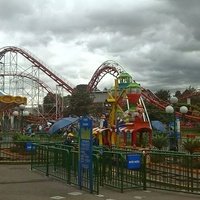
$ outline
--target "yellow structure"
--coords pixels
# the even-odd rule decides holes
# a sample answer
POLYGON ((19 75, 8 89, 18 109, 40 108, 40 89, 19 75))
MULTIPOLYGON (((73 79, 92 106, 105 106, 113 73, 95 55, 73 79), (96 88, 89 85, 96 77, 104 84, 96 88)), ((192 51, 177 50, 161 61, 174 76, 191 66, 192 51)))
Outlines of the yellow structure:
POLYGON ((118 84, 118 80, 116 78, 115 83, 114 90, 112 94, 108 92, 109 98, 107 98, 106 102, 110 104, 111 106, 111 111, 109 117, 109 123, 111 127, 115 126, 116 124, 116 116, 117 110, 118 110, 123 113, 124 112, 120 106, 119 104, 119 100, 123 98, 125 98, 126 94, 126 90, 119 90, 118 84))
POLYGON ((15 107, 20 105, 22 104, 26 105, 27 103, 27 99, 26 97, 16 96, 6 95, 2 95, 4 96, 0 96, 0 113, 4 113, 3 112, 15 107))
POLYGON ((27 99, 26 97, 18 96, 14 96, 8 95, 1 91, 0 92, 0 129, 9 129, 13 127, 14 119, 14 118, 10 117, 12 116, 12 109, 19 106, 20 105, 26 105, 27 103, 27 99), (5 126, 6 123, 6 128, 5 126))

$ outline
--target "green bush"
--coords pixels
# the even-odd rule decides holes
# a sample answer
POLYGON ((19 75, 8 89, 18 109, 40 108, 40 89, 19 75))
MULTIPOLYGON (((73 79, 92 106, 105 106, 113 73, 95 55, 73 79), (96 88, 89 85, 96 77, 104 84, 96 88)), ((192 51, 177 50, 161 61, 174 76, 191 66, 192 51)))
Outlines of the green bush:
POLYGON ((152 140, 152 145, 156 148, 160 150, 163 148, 168 146, 168 136, 166 134, 162 133, 157 133, 159 134, 154 134, 152 140))
POLYGON ((32 141, 36 139, 33 137, 27 136, 29 135, 24 135, 20 133, 15 133, 13 136, 13 141, 32 141))
POLYGON ((13 136, 13 141, 15 145, 11 147, 11 151, 13 152, 20 153, 24 153, 22 154, 26 153, 27 155, 26 148, 26 143, 29 142, 37 142, 38 140, 38 138, 37 137, 33 137, 26 135, 24 135, 20 133, 15 133, 13 136))
POLYGON ((183 148, 188 152, 191 154, 192 154, 198 150, 199 148, 200 150, 200 141, 196 139, 192 139, 188 138, 187 140, 183 142, 183 148))

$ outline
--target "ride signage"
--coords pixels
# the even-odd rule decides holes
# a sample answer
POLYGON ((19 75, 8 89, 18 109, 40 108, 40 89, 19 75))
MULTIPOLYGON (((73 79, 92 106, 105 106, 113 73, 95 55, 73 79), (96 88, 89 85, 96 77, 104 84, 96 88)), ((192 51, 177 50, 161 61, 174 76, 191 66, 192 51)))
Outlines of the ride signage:
POLYGON ((83 184, 83 179, 85 171, 87 171, 87 174, 89 174, 89 185, 88 183, 90 192, 92 192, 93 188, 93 182, 92 163, 92 120, 88 117, 84 117, 80 119, 79 142, 79 183, 80 189, 82 188, 83 184))
POLYGON ((128 155, 127 156, 127 167, 128 169, 137 170, 141 168, 141 162, 142 162, 141 160, 142 158, 140 154, 130 154, 128 155))

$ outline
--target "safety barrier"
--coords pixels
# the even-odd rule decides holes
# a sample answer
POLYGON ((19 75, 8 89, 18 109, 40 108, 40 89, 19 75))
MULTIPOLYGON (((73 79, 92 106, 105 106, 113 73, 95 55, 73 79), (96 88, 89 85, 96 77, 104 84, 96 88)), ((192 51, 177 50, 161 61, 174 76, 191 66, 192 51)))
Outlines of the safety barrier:
POLYGON ((23 142, 17 141, 19 142, 13 142, 1 141, 0 144, 0 164, 10 163, 15 164, 31 163, 31 156, 32 152, 30 147, 31 143, 30 142, 26 142, 22 141, 23 142))
POLYGON ((144 178, 146 177, 145 174, 145 165, 143 157, 144 156, 140 153, 135 153, 128 152, 130 153, 107 151, 105 151, 101 154, 100 159, 100 183, 102 186, 106 185, 113 188, 120 189, 121 192, 124 192, 125 189, 140 188, 141 188, 145 189, 146 187, 144 178), (132 167, 128 168, 128 161, 127 156, 138 156, 137 160, 131 160, 132 163, 140 162, 138 168, 133 169, 132 167))
MULTIPOLYGON (((71 147, 70 146, 60 145, 59 144, 54 146, 43 145, 35 144, 34 146, 35 152, 32 156, 31 169, 34 169, 44 173, 48 176, 53 176, 61 180, 65 181, 69 184, 79 185, 78 182, 78 164, 79 158, 78 151, 71 147)), ((98 175, 99 177, 98 168, 99 164, 98 163, 98 159, 94 154, 93 159, 93 167, 94 171, 93 176, 93 185, 92 192, 96 192, 98 195, 99 191, 99 180, 98 175)), ((86 189, 87 190, 89 190, 89 185, 88 183, 90 179, 89 174, 87 170, 85 170, 82 174, 83 184, 82 182, 82 187, 86 189)))
MULTIPOLYGON (((197 154, 191 155, 183 153, 172 152, 152 151, 154 150, 144 152, 130 151, 122 149, 113 149, 110 151, 106 148, 94 148, 93 156, 94 182, 94 191, 99 192, 99 186, 108 186, 112 188, 119 189, 122 193, 126 189, 139 188, 143 189, 150 188, 154 188, 166 190, 187 192, 188 193, 200 194, 200 155, 197 154), (135 155, 139 156, 141 162, 139 167, 135 169, 128 167, 128 156, 135 156, 135 155)), ((55 176, 61 179, 65 179, 68 183, 72 183, 78 186, 78 147, 76 147, 58 144, 53 147, 45 148, 49 152, 47 157, 47 152, 39 150, 42 146, 38 145, 38 153, 41 158, 45 157, 49 159, 49 163, 46 159, 40 159, 40 163, 48 163, 48 169, 46 168, 44 172, 45 174, 55 176), (64 175, 64 171, 68 173, 64 175), (63 165, 64 162, 67 166, 63 165), (66 155, 62 152, 66 152, 66 155)), ((88 189, 89 175, 87 170, 83 175, 83 187, 88 189)), ((39 158, 35 159, 39 161, 39 158)))
MULTIPOLYGON (((33 144, 35 144, 35 142, 27 141, 0 141, 0 164, 10 164, 8 163, 15 164, 26 164, 31 163, 31 156, 36 153, 32 147, 33 144)), ((42 144, 46 146, 54 146, 60 143, 50 142, 44 142, 40 144, 42 144)))
MULTIPOLYGON (((107 148, 93 147, 93 192, 99 193, 99 186, 108 186, 123 192, 127 189, 138 188, 144 189, 151 188, 196 194, 200 194, 200 154, 194 154, 192 155, 184 153, 152 150, 140 152, 131 150, 113 148, 110 150, 107 148), (130 168, 128 165, 129 157, 136 156, 140 159, 140 166, 137 168, 130 168)), ((40 171, 48 176, 52 176, 65 181, 69 184, 73 184, 79 186, 78 178, 79 170, 78 172, 79 154, 78 145, 70 146, 57 143, 52 143, 34 144, 31 142, 0 142, 0 164, 8 164, 6 163, 18 164, 31 163, 31 168, 40 171)), ((89 190, 89 181, 90 179, 88 169, 83 171, 82 187, 89 190)), ((135 161, 130 160, 130 163, 135 161)))
MULTIPOLYGON (((95 150, 92 156, 93 162, 93 192, 99 193, 99 186, 107 186, 118 189, 122 192, 126 189, 136 188, 137 187, 145 189, 146 185, 145 178, 145 165, 142 153, 137 153, 141 159, 141 167, 135 170, 129 169, 127 167, 127 157, 130 153, 122 152, 124 153, 109 151, 100 150, 95 150)), ((32 156, 32 168, 44 172, 48 177, 49 175, 66 181, 67 183, 72 184, 79 186, 79 182, 78 177, 79 173, 78 169, 79 157, 78 146, 70 146, 59 144, 55 144, 55 146, 51 146, 35 144, 35 152, 32 156)), ((88 169, 84 169, 82 176, 82 182, 81 187, 89 190, 89 184, 90 180, 89 173, 88 169)))
POLYGON ((200 194, 200 154, 195 154, 191 155, 183 153, 172 152, 150 151, 146 156, 147 161, 146 168, 146 177, 147 187, 166 190, 191 193, 200 194))

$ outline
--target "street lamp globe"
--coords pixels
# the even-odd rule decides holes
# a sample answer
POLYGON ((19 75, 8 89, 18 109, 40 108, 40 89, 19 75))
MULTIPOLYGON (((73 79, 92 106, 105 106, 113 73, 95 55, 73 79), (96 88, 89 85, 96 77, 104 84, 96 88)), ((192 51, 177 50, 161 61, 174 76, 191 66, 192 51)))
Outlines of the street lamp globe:
POLYGON ((170 98, 170 103, 175 104, 178 102, 178 98, 174 96, 170 98))
POLYGON ((188 112, 188 108, 186 106, 182 106, 180 107, 180 111, 182 114, 186 114, 188 112))
POLYGON ((19 114, 19 112, 17 111, 13 111, 12 115, 13 113, 13 116, 18 116, 19 114))
POLYGON ((25 106, 26 105, 23 104, 19 105, 19 109, 22 110, 26 109, 25 108, 25 106))
POLYGON ((23 111, 23 116, 29 116, 29 111, 23 111))
POLYGON ((166 113, 171 113, 169 114, 174 113, 174 108, 170 105, 168 105, 165 109, 166 113))

